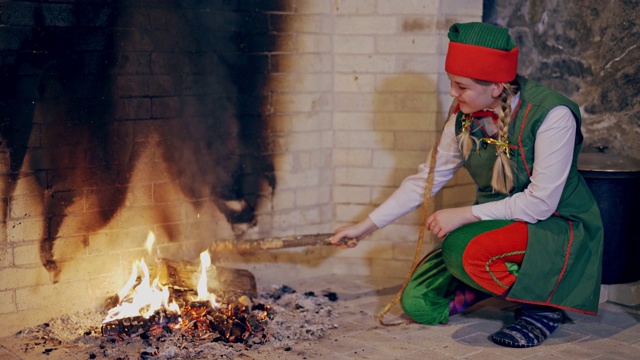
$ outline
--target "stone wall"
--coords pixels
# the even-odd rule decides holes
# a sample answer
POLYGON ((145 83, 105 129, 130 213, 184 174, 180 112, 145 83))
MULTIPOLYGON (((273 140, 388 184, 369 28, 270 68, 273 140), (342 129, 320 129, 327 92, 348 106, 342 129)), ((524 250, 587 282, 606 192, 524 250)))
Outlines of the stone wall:
POLYGON ((610 153, 640 158, 640 142, 636 140, 640 132, 640 47, 640 0, 615 0, 609 1, 587 0, 485 0, 484 21, 508 27, 521 47, 519 72, 558 90, 578 103, 583 111, 585 142, 583 151, 593 152, 596 146, 607 146, 610 153))

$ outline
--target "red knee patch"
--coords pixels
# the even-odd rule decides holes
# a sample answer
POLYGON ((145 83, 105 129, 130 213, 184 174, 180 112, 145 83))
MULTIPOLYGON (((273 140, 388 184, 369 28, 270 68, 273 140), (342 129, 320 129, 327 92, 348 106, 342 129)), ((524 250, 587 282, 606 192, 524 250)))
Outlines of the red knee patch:
POLYGON ((486 232, 475 237, 470 241, 465 249, 462 259, 462 265, 469 276, 486 290, 496 295, 503 295, 516 280, 516 276, 509 271, 506 263, 512 263, 521 264, 523 260, 528 241, 528 230, 525 222, 515 222, 499 229, 486 232))

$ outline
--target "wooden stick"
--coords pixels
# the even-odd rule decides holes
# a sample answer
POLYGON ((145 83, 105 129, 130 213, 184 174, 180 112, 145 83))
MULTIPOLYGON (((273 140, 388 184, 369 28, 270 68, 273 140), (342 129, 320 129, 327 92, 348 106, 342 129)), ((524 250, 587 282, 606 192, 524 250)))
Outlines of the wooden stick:
POLYGON ((266 250, 273 250, 287 248, 298 247, 327 245, 334 246, 350 246, 353 244, 357 244, 358 240, 343 238, 336 244, 331 243, 332 234, 327 233, 325 234, 295 235, 280 237, 265 238, 250 240, 241 240, 233 241, 227 240, 214 242, 209 249, 213 252, 231 251, 240 252, 248 252, 266 250))

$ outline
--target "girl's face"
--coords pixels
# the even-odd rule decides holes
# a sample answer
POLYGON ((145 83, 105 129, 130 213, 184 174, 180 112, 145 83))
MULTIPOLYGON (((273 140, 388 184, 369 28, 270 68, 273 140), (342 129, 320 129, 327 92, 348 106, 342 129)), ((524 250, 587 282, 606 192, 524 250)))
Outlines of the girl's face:
POLYGON ((493 109, 500 105, 500 94, 502 90, 502 85, 498 83, 491 83, 487 85, 480 84, 470 78, 449 74, 450 82, 450 96, 456 98, 462 112, 467 114, 486 109, 493 109))

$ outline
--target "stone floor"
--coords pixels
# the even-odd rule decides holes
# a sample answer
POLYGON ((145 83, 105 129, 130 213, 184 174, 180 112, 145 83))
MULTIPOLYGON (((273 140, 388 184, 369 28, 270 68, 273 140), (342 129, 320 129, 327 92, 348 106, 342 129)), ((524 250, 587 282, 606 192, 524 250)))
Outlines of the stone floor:
MULTIPOLYGON (((243 352, 236 358, 245 359, 328 359, 334 360, 361 359, 494 359, 640 359, 640 307, 629 307, 608 303, 601 304, 599 317, 568 313, 570 319, 548 340, 540 346, 527 349, 510 349, 495 345, 489 339, 490 334, 512 321, 513 304, 497 299, 490 299, 476 305, 466 313, 452 317, 449 324, 432 327, 415 324, 396 326, 383 326, 377 320, 377 316, 399 289, 400 280, 336 275, 330 275, 281 282, 299 291, 332 291, 339 295, 334 307, 339 316, 334 320, 338 327, 329 331, 328 336, 320 340, 299 343, 286 351, 262 353, 258 350, 243 352)), ((0 341, 0 360, 12 360, 21 359, 0 341)), ((386 317, 386 321, 391 323, 403 320, 401 310, 395 305, 386 317)))
MULTIPOLYGON (((338 300, 335 307, 340 315, 337 319, 338 328, 330 332, 329 336, 319 341, 300 344, 288 352, 282 352, 277 359, 330 359, 335 360, 358 359, 472 359, 476 360, 485 359, 495 360, 506 359, 640 359, 640 307, 629 307, 608 303, 601 304, 599 316, 593 316, 568 313, 570 319, 548 340, 540 346, 527 349, 512 349, 501 347, 492 343, 488 336, 513 320, 512 313, 517 308, 514 304, 498 299, 489 299, 476 305, 466 313, 452 317, 449 324, 432 327, 416 324, 396 326, 382 326, 376 318, 398 291, 401 280, 342 276, 333 275, 299 280, 291 285, 301 291, 312 290, 316 291, 329 290, 338 293, 338 300)), ((384 319, 388 324, 405 320, 401 310, 397 304, 384 319)), ((273 359, 273 354, 263 355, 248 353, 246 359, 273 359)))

